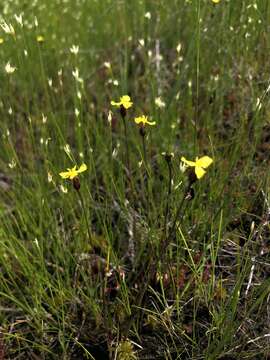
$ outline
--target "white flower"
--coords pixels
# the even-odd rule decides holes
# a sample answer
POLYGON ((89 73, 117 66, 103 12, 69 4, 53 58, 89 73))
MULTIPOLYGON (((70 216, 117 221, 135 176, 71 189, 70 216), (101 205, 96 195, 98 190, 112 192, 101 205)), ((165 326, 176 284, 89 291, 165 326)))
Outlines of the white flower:
POLYGON ((140 46, 143 47, 145 46, 145 42, 144 39, 139 39, 138 41, 140 46))
POLYGON ((72 46, 70 49, 70 52, 75 55, 77 55, 79 51, 79 46, 73 45, 72 46))
POLYGON ((159 108, 164 108, 166 104, 164 103, 166 102, 162 101, 161 97, 157 97, 156 99, 155 97, 155 105, 159 108))
POLYGON ((48 181, 50 184, 53 180, 53 177, 51 173, 52 172, 48 172, 47 177, 48 175, 48 181))
POLYGON ((80 113, 79 109, 77 108, 75 108, 74 112, 76 117, 78 117, 80 113))
POLYGON ((74 77, 77 82, 83 83, 83 79, 79 76, 79 70, 80 69, 76 68, 72 71, 73 78, 74 77))
POLYGON ((107 119, 109 123, 110 126, 112 122, 112 112, 113 111, 109 110, 107 119))
POLYGON ((18 24, 22 27, 23 27, 23 25, 22 14, 19 15, 15 14, 14 17, 18 24))
POLYGON ((144 16, 145 16, 145 19, 146 17, 149 21, 151 18, 151 13, 150 12, 146 12, 144 16))
POLYGON ((111 69, 111 63, 109 62, 104 62, 103 64, 105 68, 110 69, 111 69))
POLYGON ((61 184, 60 186, 60 190, 64 193, 67 193, 68 191, 68 189, 61 184))
POLYGON ((1 28, 3 29, 5 33, 13 35, 15 35, 15 31, 12 25, 10 24, 5 23, 7 22, 2 22, 4 23, 0 24, 1 28))
POLYGON ((16 67, 11 66, 9 61, 5 66, 5 69, 6 73, 10 74, 14 73, 14 72, 16 69, 16 67))
POLYGON ((15 168, 17 164, 16 163, 15 159, 13 158, 9 164, 8 165, 11 169, 15 168))
POLYGON ((177 53, 180 53, 182 47, 181 43, 179 43, 176 48, 177 53))

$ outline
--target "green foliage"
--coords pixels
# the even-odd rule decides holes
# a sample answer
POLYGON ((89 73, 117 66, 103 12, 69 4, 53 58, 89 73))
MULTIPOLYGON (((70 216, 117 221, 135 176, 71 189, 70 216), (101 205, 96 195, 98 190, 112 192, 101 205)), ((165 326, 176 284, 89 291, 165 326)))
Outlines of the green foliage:
POLYGON ((268 0, 248 1, 221 0, 217 5, 210 0, 66 0, 38 0, 30 2, 12 0, 1 3, 0 54, 1 59, 0 136, 0 333, 0 359, 3 348, 7 358, 40 359, 264 359, 269 353, 269 179, 269 63, 268 59, 270 8, 268 0), (180 157, 193 160, 205 155, 214 160, 199 181, 191 168, 184 169, 180 157), (86 163, 87 169, 76 180, 62 179, 59 173, 86 163), (134 105, 124 113, 110 104, 128 93, 134 105), (133 120, 144 115, 157 124, 144 127, 133 120))

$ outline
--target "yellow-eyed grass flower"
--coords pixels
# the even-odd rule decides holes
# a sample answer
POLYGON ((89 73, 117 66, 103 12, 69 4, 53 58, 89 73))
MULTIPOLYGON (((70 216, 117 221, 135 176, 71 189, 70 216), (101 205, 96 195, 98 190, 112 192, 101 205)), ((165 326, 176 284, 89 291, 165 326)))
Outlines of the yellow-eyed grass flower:
POLYGON ((120 101, 119 102, 111 101, 111 105, 119 107, 122 106, 126 109, 129 109, 133 104, 133 102, 131 102, 131 98, 127 95, 123 95, 125 96, 120 97, 120 101))
POLYGON ((181 157, 181 161, 190 167, 195 167, 195 172, 197 179, 201 179, 205 174, 206 173, 205 169, 209 167, 213 162, 213 159, 208 156, 204 156, 200 158, 196 157, 195 161, 191 161, 187 160, 186 159, 185 157, 181 157))
POLYGON ((80 188, 80 183, 78 175, 83 172, 87 170, 87 168, 86 164, 83 164, 78 168, 78 170, 76 165, 72 168, 68 168, 67 171, 63 172, 60 172, 59 175, 64 179, 68 179, 72 180, 73 186, 76 190, 79 190, 80 188))
POLYGON ((133 103, 131 100, 130 96, 126 95, 120 97, 120 101, 116 102, 112 100, 111 103, 112 106, 116 106, 116 107, 120 108, 120 111, 122 118, 125 118, 126 114, 126 110, 132 107, 133 103))
POLYGON ((135 123, 144 127, 146 124, 152 126, 156 125, 156 122, 152 121, 154 122, 148 121, 148 117, 144 115, 143 115, 139 117, 137 117, 134 119, 135 123))

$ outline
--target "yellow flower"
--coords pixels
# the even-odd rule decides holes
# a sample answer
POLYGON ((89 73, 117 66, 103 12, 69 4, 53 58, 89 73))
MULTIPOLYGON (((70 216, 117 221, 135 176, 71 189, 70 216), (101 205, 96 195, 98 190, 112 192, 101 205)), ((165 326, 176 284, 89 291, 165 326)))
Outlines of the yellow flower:
POLYGON ((142 124, 144 126, 147 124, 152 126, 156 124, 156 122, 152 122, 148 121, 148 117, 144 115, 143 115, 139 117, 136 117, 134 120, 136 124, 142 124))
POLYGON ((221 1, 219 0, 213 0, 211 1, 215 4, 217 4, 221 1))
POLYGON ((198 179, 202 178, 205 174, 207 172, 203 169, 205 169, 211 165, 213 161, 212 158, 211 158, 207 156, 204 156, 200 158, 196 157, 196 158, 195 162, 186 160, 185 157, 181 157, 181 161, 185 163, 187 165, 191 167, 195 167, 195 173, 198 179))
POLYGON ((0 38, 0 44, 3 44, 4 43, 4 39, 2 38, 0 38))
POLYGON ((120 101, 119 102, 111 101, 111 105, 119 107, 122 106, 126 109, 130 108, 133 104, 133 103, 128 95, 123 95, 125 96, 120 97, 120 101))
POLYGON ((83 164, 79 167, 81 168, 76 169, 77 166, 75 165, 73 168, 69 169, 71 168, 66 169, 69 171, 64 172, 60 172, 59 175, 64 179, 71 179, 71 180, 75 178, 78 174, 87 170, 87 168, 86 164, 83 164))
POLYGON ((44 38, 42 35, 38 35, 36 39, 38 43, 39 42, 44 42, 45 39, 44 38))

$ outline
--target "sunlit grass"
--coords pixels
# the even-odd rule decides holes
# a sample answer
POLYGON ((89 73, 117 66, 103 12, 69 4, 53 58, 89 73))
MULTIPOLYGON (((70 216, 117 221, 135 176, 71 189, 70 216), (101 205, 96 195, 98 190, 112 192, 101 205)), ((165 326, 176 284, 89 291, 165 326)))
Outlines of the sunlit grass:
POLYGON ((24 5, 17 0, 1 4, 0 52, 1 58, 0 138, 1 146, 0 167, 0 332, 0 349, 9 359, 145 359, 221 359, 266 358, 269 351, 269 180, 269 72, 268 49, 269 4, 267 0, 240 2, 230 0, 92 1, 37 1, 24 5))

